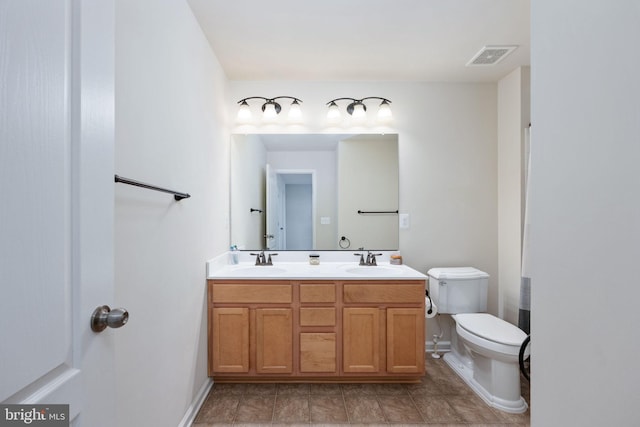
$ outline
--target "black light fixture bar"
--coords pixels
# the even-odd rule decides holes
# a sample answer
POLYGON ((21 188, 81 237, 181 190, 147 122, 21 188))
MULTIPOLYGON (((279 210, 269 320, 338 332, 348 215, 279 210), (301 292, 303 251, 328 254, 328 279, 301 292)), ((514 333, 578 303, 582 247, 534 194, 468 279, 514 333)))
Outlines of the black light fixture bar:
POLYGON ((384 104, 390 104, 391 102, 390 100, 382 97, 367 97, 359 99, 347 97, 342 97, 331 100, 325 104, 329 106, 335 105, 336 101, 340 101, 345 100, 352 101, 347 107, 347 111, 351 116, 353 113, 355 105, 362 105, 365 112, 366 110, 366 106, 363 102, 370 99, 376 99, 382 101, 381 105, 384 104))
POLYGON ((277 113, 280 113, 281 109, 281 105, 275 100, 280 99, 292 99, 294 104, 298 104, 302 102, 299 98, 294 97, 290 96, 279 96, 271 98, 264 97, 258 96, 253 96, 251 97, 247 97, 240 100, 237 103, 241 105, 248 105, 246 101, 253 99, 260 99, 265 101, 261 108, 263 112, 268 104, 273 104, 277 113))
POLYGON ((295 122, 299 120, 301 116, 300 107, 301 100, 298 98, 290 96, 278 96, 270 98, 259 96, 250 96, 242 99, 236 102, 241 105, 238 114, 238 122, 243 123, 249 122, 251 118, 251 113, 249 105, 247 101, 258 99, 264 101, 261 107, 262 112, 264 113, 263 118, 266 121, 273 121, 282 110, 281 104, 276 101, 282 99, 288 99, 293 100, 289 112, 289 119, 295 122))

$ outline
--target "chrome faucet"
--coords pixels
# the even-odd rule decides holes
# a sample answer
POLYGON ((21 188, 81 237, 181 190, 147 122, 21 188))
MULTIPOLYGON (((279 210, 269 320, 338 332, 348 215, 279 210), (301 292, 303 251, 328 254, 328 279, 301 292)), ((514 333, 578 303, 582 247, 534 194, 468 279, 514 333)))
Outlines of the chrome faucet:
POLYGON ((376 256, 380 256, 383 254, 381 253, 375 254, 370 251, 367 251, 366 261, 364 255, 360 253, 354 253, 355 256, 360 256, 359 266, 377 266, 376 256))
POLYGON ((377 266, 376 257, 376 256, 380 256, 383 254, 381 253, 375 254, 369 251, 368 250, 367 256, 366 265, 373 266, 377 266))
POLYGON ((267 258, 263 250, 258 253, 250 253, 250 255, 255 256, 256 256, 255 266, 271 266, 273 265, 272 256, 275 256, 279 254, 275 253, 269 253, 267 258))

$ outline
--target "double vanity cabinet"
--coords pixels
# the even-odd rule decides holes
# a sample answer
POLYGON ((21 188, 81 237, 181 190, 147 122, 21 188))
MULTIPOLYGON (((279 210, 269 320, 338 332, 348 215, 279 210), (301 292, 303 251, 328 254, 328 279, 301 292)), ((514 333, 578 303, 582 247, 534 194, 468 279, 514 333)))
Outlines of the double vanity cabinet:
POLYGON ((378 277, 369 279, 357 276, 345 279, 337 274, 327 274, 330 278, 288 278, 283 274, 275 278, 232 277, 208 277, 208 300, 209 374, 217 382, 416 382, 424 373, 425 311, 425 280, 420 278, 378 277))

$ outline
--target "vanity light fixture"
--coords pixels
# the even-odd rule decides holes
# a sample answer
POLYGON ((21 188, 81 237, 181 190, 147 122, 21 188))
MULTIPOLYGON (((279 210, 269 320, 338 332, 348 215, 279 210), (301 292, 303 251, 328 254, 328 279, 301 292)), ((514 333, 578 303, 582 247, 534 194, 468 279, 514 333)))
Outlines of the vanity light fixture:
POLYGON ((341 115, 340 110, 336 102, 345 100, 350 101, 346 108, 347 113, 352 116, 354 123, 361 124, 366 120, 366 112, 367 108, 364 101, 372 99, 382 100, 379 106, 377 114, 377 121, 381 123, 389 123, 392 119, 392 113, 389 105, 391 101, 385 98, 379 97, 367 97, 360 99, 345 97, 337 98, 327 102, 328 107, 327 118, 328 122, 332 124, 336 124, 340 121, 341 115))
POLYGON ((301 100, 297 98, 289 96, 279 96, 272 98, 256 96, 241 99, 237 102, 240 106, 237 117, 238 124, 247 124, 251 121, 252 117, 251 109, 247 101, 254 99, 260 99, 266 102, 262 104, 261 109, 263 112, 263 121, 267 123, 273 123, 277 120, 278 114, 282 111, 282 106, 276 100, 285 98, 293 100, 289 109, 288 116, 289 121, 295 123, 300 122, 302 115, 300 107, 301 100))

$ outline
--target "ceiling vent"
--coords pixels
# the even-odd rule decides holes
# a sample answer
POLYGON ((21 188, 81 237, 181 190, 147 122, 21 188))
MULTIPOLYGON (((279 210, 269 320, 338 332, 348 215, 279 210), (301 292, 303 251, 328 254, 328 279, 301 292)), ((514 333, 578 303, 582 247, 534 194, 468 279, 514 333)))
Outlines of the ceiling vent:
POLYGON ((489 66, 494 65, 498 63, 519 46, 516 45, 511 45, 507 46, 484 46, 465 66, 489 66))

